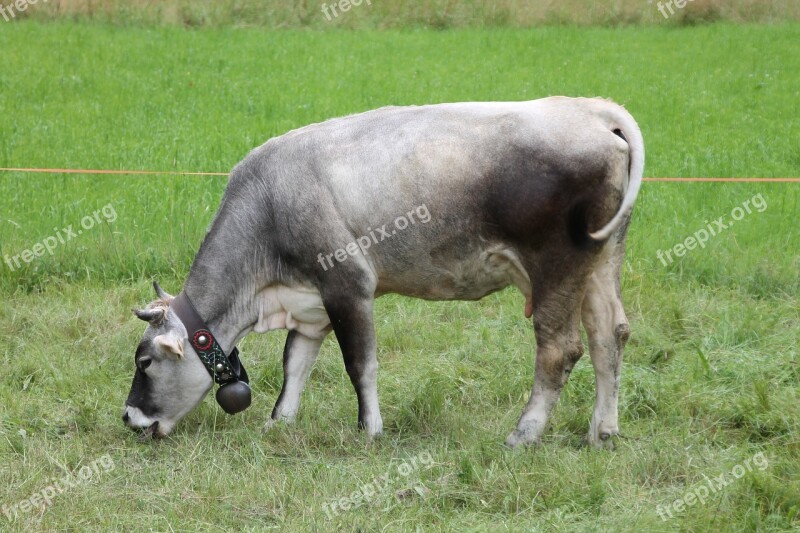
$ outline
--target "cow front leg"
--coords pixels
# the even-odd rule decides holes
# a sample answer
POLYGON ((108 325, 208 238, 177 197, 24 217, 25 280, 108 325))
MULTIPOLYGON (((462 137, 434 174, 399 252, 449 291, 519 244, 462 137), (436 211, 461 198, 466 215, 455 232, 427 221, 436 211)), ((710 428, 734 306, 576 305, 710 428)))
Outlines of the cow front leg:
POLYGON ((379 406, 377 386, 377 372, 376 339, 372 314, 373 302, 372 297, 356 299, 342 297, 341 293, 329 299, 323 298, 326 309, 341 349, 346 370, 355 389, 358 401, 358 427, 365 430, 370 437, 382 434, 383 426, 379 406))
POLYGON ((305 336, 294 330, 288 333, 283 354, 283 364, 284 376, 282 389, 274 407, 271 417, 265 426, 264 431, 269 429, 278 421, 293 422, 299 409, 301 395, 319 353, 324 337, 313 339, 305 336))

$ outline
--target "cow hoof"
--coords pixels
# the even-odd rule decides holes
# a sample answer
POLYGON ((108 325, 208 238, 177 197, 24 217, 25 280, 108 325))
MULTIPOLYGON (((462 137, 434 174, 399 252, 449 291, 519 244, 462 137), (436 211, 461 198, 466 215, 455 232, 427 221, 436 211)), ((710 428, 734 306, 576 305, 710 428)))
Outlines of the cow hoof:
POLYGON ((382 424, 378 427, 374 428, 362 428, 366 433, 369 441, 380 439, 383 435, 383 429, 382 424))
POLYGON ((383 434, 383 425, 381 416, 379 415, 375 417, 366 418, 360 418, 357 426, 359 430, 365 431, 369 439, 378 438, 383 434))
POLYGON ((606 431, 600 433, 596 436, 591 433, 587 434, 586 443, 596 449, 613 451, 616 447, 618 432, 604 432, 606 431))
POLYGON ((278 424, 280 423, 286 425, 294 423, 294 418, 289 418, 281 417, 283 418, 277 419, 270 418, 265 424, 262 429, 262 433, 266 434, 268 432, 278 424))
POLYGON ((540 440, 531 436, 528 432, 513 430, 508 436, 505 441, 505 445, 511 449, 515 449, 521 447, 528 447, 540 445, 540 440))
POLYGON ((275 425, 277 421, 271 418, 264 424, 264 425, 262 429, 262 433, 265 434, 269 432, 275 425))

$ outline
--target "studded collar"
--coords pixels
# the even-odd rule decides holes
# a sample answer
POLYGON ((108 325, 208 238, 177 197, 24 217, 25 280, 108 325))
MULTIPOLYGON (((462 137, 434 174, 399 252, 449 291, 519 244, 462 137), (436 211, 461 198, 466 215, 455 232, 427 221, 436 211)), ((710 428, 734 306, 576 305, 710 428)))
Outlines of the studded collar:
POLYGON ((170 307, 183 323, 187 331, 190 343, 214 381, 219 385, 223 385, 240 381, 249 384, 249 377, 238 356, 238 350, 235 346, 228 357, 195 308, 188 296, 183 291, 172 300, 170 307))

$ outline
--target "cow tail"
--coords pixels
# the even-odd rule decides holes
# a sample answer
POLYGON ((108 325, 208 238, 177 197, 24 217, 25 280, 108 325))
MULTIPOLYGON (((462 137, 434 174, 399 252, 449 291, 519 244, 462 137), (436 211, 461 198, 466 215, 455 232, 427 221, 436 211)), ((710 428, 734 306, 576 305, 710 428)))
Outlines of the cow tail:
POLYGON ((604 242, 627 220, 630 215, 642 184, 642 176, 644 172, 644 142, 641 131, 632 116, 623 108, 609 102, 603 102, 603 107, 598 110, 598 114, 608 127, 610 132, 616 135, 628 144, 628 171, 621 181, 624 192, 622 202, 613 218, 601 228, 595 231, 589 229, 589 214, 593 203, 589 194, 574 203, 569 211, 567 228, 571 240, 578 246, 582 248, 590 247, 604 242))
POLYGON ((589 232, 586 223, 585 208, 579 204, 569 218, 577 222, 570 224, 570 232, 574 239, 579 237, 578 232, 582 233, 584 240, 588 235, 588 240, 596 242, 602 242, 608 239, 627 219, 630 215, 641 186, 644 170, 645 154, 644 143, 639 127, 631 115, 623 108, 613 104, 603 109, 602 115, 607 121, 611 132, 623 139, 629 145, 629 159, 627 183, 622 203, 614 216, 607 224, 597 231, 589 232))

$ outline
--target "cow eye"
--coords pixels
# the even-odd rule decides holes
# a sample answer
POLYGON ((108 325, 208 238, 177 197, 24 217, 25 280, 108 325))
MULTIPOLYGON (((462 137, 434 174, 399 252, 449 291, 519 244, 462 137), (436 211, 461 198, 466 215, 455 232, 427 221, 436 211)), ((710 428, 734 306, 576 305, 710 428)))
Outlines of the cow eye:
POLYGON ((137 361, 140 371, 145 371, 150 365, 153 359, 149 358, 142 358, 137 361))

